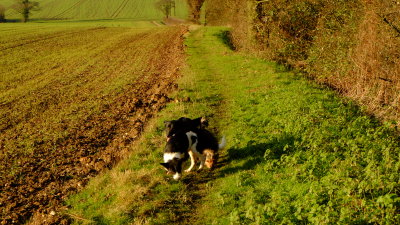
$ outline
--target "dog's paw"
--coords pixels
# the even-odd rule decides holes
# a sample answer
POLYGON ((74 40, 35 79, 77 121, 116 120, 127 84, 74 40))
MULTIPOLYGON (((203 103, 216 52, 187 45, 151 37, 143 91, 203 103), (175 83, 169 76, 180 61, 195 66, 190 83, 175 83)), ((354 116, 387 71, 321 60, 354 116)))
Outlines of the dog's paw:
POLYGON ((178 180, 181 178, 181 174, 180 173, 176 173, 175 175, 174 173, 173 179, 177 181, 178 180))
POLYGON ((186 169, 185 172, 191 172, 191 169, 186 169))

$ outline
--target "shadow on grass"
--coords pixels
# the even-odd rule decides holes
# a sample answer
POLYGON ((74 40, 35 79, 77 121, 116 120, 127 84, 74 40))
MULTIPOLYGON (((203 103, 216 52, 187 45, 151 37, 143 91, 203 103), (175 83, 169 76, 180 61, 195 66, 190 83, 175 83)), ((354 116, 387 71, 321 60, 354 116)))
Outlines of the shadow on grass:
POLYGON ((13 23, 22 22, 22 20, 16 19, 7 19, 0 21, 0 25, 2 23, 13 23))
POLYGON ((103 216, 96 216, 93 218, 93 222, 98 225, 105 225, 109 224, 110 221, 106 220, 103 216))
MULTIPOLYGON (((201 220, 193 209, 197 208, 203 204, 202 200, 207 193, 207 185, 210 181, 215 180, 216 174, 211 170, 204 168, 198 172, 196 167, 191 173, 185 173, 181 181, 184 186, 183 188, 171 193, 171 198, 167 200, 160 211, 167 212, 169 218, 168 224, 198 224, 194 221, 201 221, 201 220)), ((164 220, 162 224, 166 223, 164 220)), ((176 182, 175 180, 170 182, 176 182)))
POLYGON ((173 214, 170 222, 182 224, 193 224, 193 221, 201 221, 203 218, 197 218, 195 213, 193 213, 193 208, 197 208, 199 205, 203 204, 202 200, 207 194, 207 184, 212 180, 245 170, 249 170, 253 169, 258 165, 266 160, 264 157, 267 149, 269 150, 268 159, 279 158, 285 154, 290 154, 295 142, 298 138, 290 134, 282 134, 281 136, 268 142, 262 143, 258 143, 254 141, 249 141, 245 147, 241 148, 231 148, 226 151, 220 159, 215 170, 204 169, 200 171, 194 171, 190 173, 186 173, 181 181, 185 186, 184 191, 180 191, 173 194, 176 196, 184 196, 184 198, 180 197, 172 198, 168 204, 164 205, 163 211, 168 211, 173 214))
POLYGON ((232 41, 232 37, 231 32, 227 30, 224 30, 214 35, 215 36, 219 38, 227 47, 232 50, 236 50, 236 49, 232 41))
POLYGON ((295 151, 294 145, 295 141, 299 141, 300 138, 295 136, 291 134, 285 133, 279 137, 265 143, 257 143, 254 141, 249 141, 245 147, 241 148, 232 148, 228 149, 226 155, 220 159, 219 167, 222 169, 219 172, 219 177, 223 177, 227 175, 239 172, 245 170, 250 170, 255 168, 259 164, 267 160, 278 159, 285 154, 289 154, 295 151))
MULTIPOLYGON (((49 23, 53 22, 62 23, 70 23, 91 22, 138 22, 145 21, 150 22, 158 19, 155 18, 153 19, 147 18, 130 18, 110 19, 105 19, 107 18, 101 19, 78 19, 58 18, 32 18, 26 23, 49 23)), ((25 23, 20 19, 6 19, 2 21, 0 21, 0 23, 25 23)))
POLYGON ((7 19, 3 21, 0 21, 0 23, 20 23, 24 24, 35 23, 42 23, 50 21, 61 21, 65 19, 42 19, 36 18, 32 18, 27 21, 28 22, 23 22, 22 19, 7 19))

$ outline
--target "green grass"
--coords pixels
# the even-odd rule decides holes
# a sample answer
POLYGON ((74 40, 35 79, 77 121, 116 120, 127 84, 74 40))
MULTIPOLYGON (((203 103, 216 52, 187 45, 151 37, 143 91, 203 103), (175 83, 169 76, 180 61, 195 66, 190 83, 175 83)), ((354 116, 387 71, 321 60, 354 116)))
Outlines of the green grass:
MULTIPOLYGON (((158 20, 163 18, 163 14, 153 6, 157 0, 112 0, 114 1, 107 0, 37 0, 40 4, 41 9, 38 11, 33 11, 31 17, 33 19, 69 19, 80 20, 103 19, 118 19, 125 18, 145 20, 158 20)), ((179 18, 187 18, 187 8, 185 0, 176 0, 176 12, 175 16, 179 18)), ((15 1, 9 0, 1 0, 0 5, 3 5, 9 9, 6 12, 6 19, 18 19, 21 17, 14 10, 9 8, 15 1)))
POLYGON ((192 102, 172 103, 151 123, 138 143, 133 145, 130 156, 115 168, 94 179, 82 192, 71 197, 67 202, 70 208, 68 215, 77 218, 75 222, 93 222, 109 224, 141 223, 164 224, 170 223, 201 224, 292 224, 318 223, 363 224, 371 223, 394 224, 399 222, 399 150, 398 137, 388 124, 382 124, 361 112, 352 102, 340 98, 333 92, 320 87, 272 63, 250 56, 231 51, 227 45, 225 28, 203 28, 193 32, 187 40, 188 65, 180 82, 181 91, 175 94, 177 98, 190 97, 192 102), (164 120, 178 118, 182 116, 195 117, 204 115, 209 117, 212 129, 218 129, 220 135, 226 135, 228 146, 222 153, 220 167, 211 172, 206 170, 200 173, 186 174, 180 182, 175 182, 165 175, 159 163, 162 159, 162 148, 165 142, 162 131, 164 120))

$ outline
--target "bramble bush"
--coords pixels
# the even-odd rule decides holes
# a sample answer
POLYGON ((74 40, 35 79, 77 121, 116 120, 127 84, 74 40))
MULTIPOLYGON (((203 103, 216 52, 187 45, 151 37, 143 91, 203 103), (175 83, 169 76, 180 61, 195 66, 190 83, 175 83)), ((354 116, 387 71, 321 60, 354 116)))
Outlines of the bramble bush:
POLYGON ((283 0, 258 1, 221 0, 220 4, 210 4, 208 11, 210 24, 220 24, 232 26, 232 42, 237 50, 250 50, 259 54, 268 59, 283 64, 289 68, 296 68, 311 78, 330 87, 355 100, 362 105, 371 113, 383 120, 394 120, 400 126, 400 81, 399 77, 400 69, 400 1, 360 0, 349 1, 345 0, 293 0, 289 1, 283 0))

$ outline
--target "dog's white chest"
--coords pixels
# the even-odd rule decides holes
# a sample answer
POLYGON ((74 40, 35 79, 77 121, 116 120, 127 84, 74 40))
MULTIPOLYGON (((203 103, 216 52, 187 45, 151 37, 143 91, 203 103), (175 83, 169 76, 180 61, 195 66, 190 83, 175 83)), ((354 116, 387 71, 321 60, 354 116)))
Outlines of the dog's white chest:
POLYGON ((174 159, 174 158, 179 159, 183 158, 183 155, 182 154, 177 152, 172 152, 174 153, 164 153, 164 162, 166 163, 174 159))

